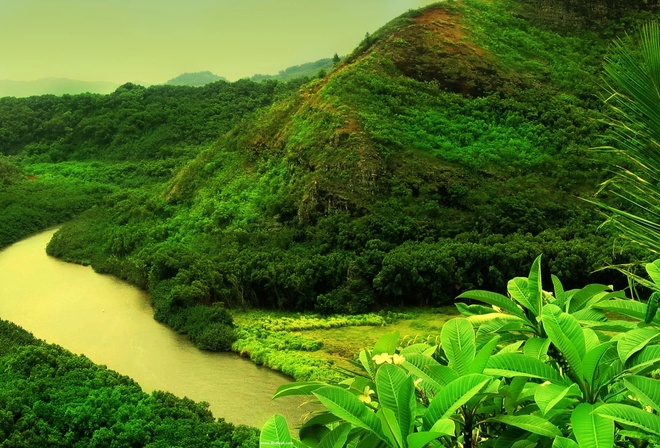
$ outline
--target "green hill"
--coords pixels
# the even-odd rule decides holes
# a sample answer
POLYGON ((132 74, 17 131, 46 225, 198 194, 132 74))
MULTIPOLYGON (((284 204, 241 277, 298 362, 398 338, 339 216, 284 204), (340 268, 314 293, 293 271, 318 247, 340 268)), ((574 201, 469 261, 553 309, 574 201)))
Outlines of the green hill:
POLYGON ((196 87, 203 86, 210 83, 218 81, 227 81, 226 78, 216 75, 209 71, 201 71, 203 72, 185 73, 180 75, 167 81, 164 85, 185 86, 189 86, 196 87))
POLYGON ((547 268, 564 280, 568 287, 589 281, 616 282, 602 272, 586 280, 594 270, 612 262, 625 261, 605 232, 597 229, 602 219, 578 197, 594 194, 608 156, 588 149, 605 143, 598 96, 598 75, 610 38, 621 30, 619 22, 601 19, 596 26, 586 28, 577 15, 548 15, 530 3, 467 1, 442 3, 403 15, 369 37, 328 76, 315 80, 252 115, 180 170, 156 193, 135 191, 114 196, 61 229, 49 246, 49 253, 71 260, 90 262, 99 270, 116 274, 151 291, 157 317, 204 345, 206 306, 220 301, 228 305, 357 312, 392 305, 440 305, 468 288, 502 290, 507 279, 524 273, 536 255, 544 253, 547 268))
POLYGON ((326 73, 333 69, 334 64, 332 58, 325 58, 316 61, 289 67, 274 75, 267 75, 259 74, 253 75, 250 79, 253 81, 275 80, 282 81, 290 81, 294 79, 303 77, 312 78, 317 77, 319 72, 326 73))

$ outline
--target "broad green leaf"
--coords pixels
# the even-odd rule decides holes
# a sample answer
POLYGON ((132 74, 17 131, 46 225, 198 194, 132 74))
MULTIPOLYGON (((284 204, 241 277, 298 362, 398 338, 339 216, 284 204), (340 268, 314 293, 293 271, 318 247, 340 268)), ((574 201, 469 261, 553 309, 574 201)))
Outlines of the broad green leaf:
MULTIPOLYGON (((647 310, 644 322, 648 324, 652 322, 655 318, 657 313, 660 299, 660 292, 656 291, 651 294, 651 295, 647 303, 647 310)), ((660 284, 657 285, 660 287, 660 284)))
POLYGON ((480 301, 489 304, 509 313, 524 319, 526 319, 524 312, 510 299, 504 295, 488 291, 478 290, 472 290, 461 294, 455 299, 471 299, 480 301))
POLYGON ((455 318, 448 321, 442 326, 441 335, 441 339, 442 347, 449 361, 449 366, 456 370, 461 375, 467 374, 471 363, 473 362, 476 352, 476 348, 474 330, 471 323, 463 318, 455 318))
POLYGON ((595 302, 601 299, 607 294, 604 292, 608 290, 608 286, 600 284, 590 284, 577 291, 571 298, 568 307, 568 313, 574 313, 587 307, 591 302, 595 302))
POLYGON ((477 331, 477 338, 481 337, 485 335, 488 336, 496 333, 518 331, 524 331, 526 327, 531 332, 531 328, 528 320, 519 318, 515 316, 508 315, 501 313, 497 313, 497 316, 487 320, 482 320, 482 322, 476 323, 472 320, 479 320, 472 317, 467 319, 472 323, 480 325, 477 331))
POLYGON ((554 290, 554 296, 556 300, 555 303, 558 306, 564 311, 564 305, 567 299, 563 286, 559 278, 553 274, 551 274, 551 279, 553 284, 554 290))
POLYGON ((534 415, 498 415, 485 421, 493 421, 503 423, 507 425, 516 427, 532 433, 547 437, 554 438, 562 435, 562 432, 548 420, 542 417, 534 415))
POLYGON ((418 432, 409 434, 407 438, 408 446, 410 448, 422 448, 438 438, 445 435, 439 432, 421 431, 423 432, 418 432))
POLYGON ((376 374, 376 385, 379 401, 382 407, 393 411, 399 427, 404 437, 411 432, 414 421, 416 407, 415 390, 412 378, 404 373, 402 369, 394 365, 386 364, 380 367, 376 374))
POLYGON ((660 331, 649 328, 641 328, 629 331, 621 335, 617 342, 617 351, 622 362, 625 364, 628 359, 634 354, 643 348, 656 338, 660 337, 660 331))
POLYGON ((347 448, 383 448, 383 442, 388 443, 387 441, 382 439, 378 437, 372 433, 368 433, 361 438, 354 437, 357 442, 354 446, 348 447, 347 448))
POLYGON ((594 378, 601 359, 603 355, 613 344, 613 342, 609 341, 599 345, 588 351, 584 358, 583 363, 583 377, 589 385, 594 385, 594 378))
POLYGON ((587 328, 583 328, 582 331, 584 336, 585 344, 585 352, 587 353, 592 350, 596 347, 601 344, 600 340, 597 334, 591 329, 587 328))
POLYGON ((528 289, 529 279, 522 277, 516 277, 509 281, 507 285, 507 290, 511 297, 517 302, 532 313, 532 315, 538 317, 540 311, 535 306, 536 304, 531 301, 528 295, 528 289))
POLYGON ((482 373, 486 365, 488 360, 491 356, 494 349, 500 340, 500 336, 496 335, 489 340, 479 351, 475 357, 473 362, 469 365, 468 373, 482 373))
POLYGON ((431 358, 423 355, 417 355, 413 354, 406 357, 402 367, 414 376, 423 380, 426 384, 426 385, 431 387, 435 390, 440 390, 445 385, 443 378, 437 378, 429 372, 429 368, 435 366, 441 366, 438 362, 431 358))
MULTIPOLYGON (((343 423, 335 428, 329 433, 324 436, 321 440, 317 448, 342 448, 347 441, 348 435, 351 430, 352 426, 348 423, 343 423)), ((279 448, 285 448, 284 446, 279 448)))
POLYGON ((549 303, 543 308, 542 315, 543 326, 553 344, 558 348, 573 370, 578 378, 582 378, 582 373, 583 369, 582 360, 586 353, 584 337, 583 331, 576 319, 569 314, 565 313, 558 307, 549 303))
POLYGON ((636 395, 642 405, 652 407, 656 412, 660 412, 660 381, 655 379, 636 375, 632 375, 625 379, 624 382, 625 386, 636 395))
POLYGON ((505 395, 503 404, 505 409, 508 414, 513 414, 515 410, 519 405, 520 397, 529 379, 525 376, 520 376, 518 377, 514 377, 506 388, 505 391, 505 395))
POLYGON ((363 350, 359 354, 359 360, 364 369, 368 373, 369 378, 373 379, 375 374, 374 370, 374 366, 373 362, 371 358, 371 353, 363 350))
POLYGON ((651 413, 632 406, 621 404, 605 404, 594 410, 593 413, 608 419, 614 420, 620 423, 636 427, 653 434, 660 435, 660 416, 651 413))
POLYGON ((281 414, 276 414, 268 420, 264 425, 261 430, 259 443, 260 447, 282 448, 284 446, 289 446, 293 445, 292 440, 286 420, 281 414))
POLYGON ((593 306, 596 308, 602 309, 640 320, 640 321, 645 319, 647 309, 646 304, 628 299, 615 299, 599 302, 593 306))
POLYGON ((494 321, 506 321, 508 325, 517 325, 521 327, 527 324, 528 321, 517 316, 512 315, 508 314, 495 312, 492 312, 489 314, 471 315, 465 318, 475 327, 477 327, 489 322, 494 321))
POLYGON ((567 386, 549 383, 543 383, 538 386, 535 391, 534 398, 541 412, 544 416, 558 404, 563 399, 568 395, 579 396, 580 392, 579 387, 575 384, 567 386))
POLYGON ((543 296, 541 272, 541 254, 533 261, 528 277, 528 282, 527 295, 528 299, 533 306, 532 310, 537 318, 540 314, 540 311, 543 305, 543 296))
POLYGON ((558 383, 563 382, 563 379, 555 369, 535 358, 519 353, 504 353, 506 354, 497 355, 490 357, 484 370, 485 374, 490 375, 510 377, 523 376, 542 379, 558 383))
POLYGON ((378 339, 373 348, 372 353, 374 355, 378 355, 384 353, 390 354, 394 354, 396 350, 400 336, 399 330, 394 332, 387 334, 378 339))
POLYGON ((427 372, 437 381, 441 384, 445 385, 458 378, 457 372, 447 366, 441 365, 432 365, 427 368, 427 372))
POLYGON ((571 439, 566 438, 562 437, 557 437, 553 442, 552 448, 580 448, 580 447, 576 442, 571 439))
POLYGON ((645 265, 645 269, 651 279, 654 283, 660 287, 660 259, 659 259, 645 265))
POLYGON ((627 369, 641 369, 651 367, 660 364, 660 345, 648 345, 629 358, 627 363, 625 365, 627 369))
POLYGON ((427 349, 431 348, 435 349, 435 346, 431 346, 425 343, 416 343, 418 344, 413 344, 405 347, 401 349, 399 354, 405 357, 405 356, 415 354, 423 354, 427 349))
POLYGON ((606 316, 603 311, 591 308, 586 309, 582 309, 578 311, 571 313, 573 317, 582 323, 583 321, 590 322, 606 322, 606 316))
POLYGON ((314 394, 329 411, 357 427, 370 431, 383 440, 387 441, 381 429, 379 420, 374 413, 369 410, 355 395, 345 390, 335 386, 328 386, 315 390, 314 394))
POLYGON ((584 327, 589 328, 596 330, 612 332, 625 332, 634 329, 638 328, 637 324, 633 322, 629 321, 619 320, 595 321, 590 321, 580 320, 580 324, 584 327))
POLYGON ((464 303, 460 302, 455 304, 455 306, 462 315, 466 317, 478 315, 499 314, 491 307, 487 307, 483 305, 468 305, 464 303))
POLYGON ((613 422, 593 412, 597 406, 586 403, 580 403, 573 411, 571 418, 571 423, 573 427, 573 433, 580 447, 581 448, 612 448, 614 445, 614 426, 613 422))
POLYGON ((455 436, 456 425, 454 421, 448 418, 438 420, 435 424, 434 424, 430 430, 430 432, 437 433, 450 436, 455 436))
POLYGON ((326 385, 325 383, 321 382, 297 382, 293 383, 285 384, 279 387, 273 398, 274 399, 287 396, 298 395, 312 395, 312 392, 317 389, 326 385))
POLYGON ((523 344, 526 341, 520 340, 519 340, 506 345, 498 352, 498 356, 499 354, 512 353, 520 353, 520 348, 523 344))
POLYGON ((458 378, 441 389, 431 401, 426 411, 423 416, 423 430, 429 431, 437 421, 448 417, 454 413, 459 407, 466 403, 475 395, 487 384, 490 378, 484 375, 476 374, 470 374, 458 378))
POLYGON ((381 422, 382 431, 390 442, 390 446, 394 447, 403 448, 403 438, 401 429, 399 426, 395 413, 391 409, 385 408, 381 408, 377 411, 376 415, 381 422))
POLYGON ((547 352, 550 342, 549 338, 531 338, 524 342, 523 353, 528 356, 538 359, 542 361, 547 357, 547 352))

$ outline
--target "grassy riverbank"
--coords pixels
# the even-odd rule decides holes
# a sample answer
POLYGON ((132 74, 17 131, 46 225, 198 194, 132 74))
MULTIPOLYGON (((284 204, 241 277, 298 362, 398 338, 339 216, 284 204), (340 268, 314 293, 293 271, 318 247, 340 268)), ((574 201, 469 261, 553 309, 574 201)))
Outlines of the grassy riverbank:
POLYGON ((385 334, 398 330, 403 337, 403 343, 426 341, 434 344, 444 322, 457 315, 456 309, 450 307, 399 310, 395 312, 374 313, 351 316, 342 315, 322 316, 317 314, 267 311, 232 312, 239 339, 233 344, 233 350, 257 363, 291 376, 299 381, 336 379, 342 370, 352 368, 350 362, 361 349, 372 346, 376 340, 385 334))

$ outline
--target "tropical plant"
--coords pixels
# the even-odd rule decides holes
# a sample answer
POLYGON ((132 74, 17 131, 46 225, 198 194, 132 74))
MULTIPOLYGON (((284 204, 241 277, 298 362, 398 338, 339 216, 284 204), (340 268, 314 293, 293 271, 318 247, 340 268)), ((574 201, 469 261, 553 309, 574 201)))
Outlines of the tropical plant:
POLYGON ((660 250, 660 190, 657 171, 660 166, 660 23, 652 22, 641 27, 636 38, 620 39, 614 42, 612 54, 607 58, 605 68, 608 96, 606 101, 611 105, 613 127, 618 150, 627 160, 627 164, 617 167, 617 175, 602 186, 605 190, 621 200, 621 206, 613 206, 602 203, 598 205, 610 215, 610 220, 625 237, 657 254, 660 250))
MULTIPOLYGON (((307 447, 369 447, 420 448, 425 446, 500 447, 599 447, 630 446, 629 439, 645 444, 660 442, 660 382, 646 375, 660 364, 660 320, 656 315, 658 301, 655 295, 646 303, 627 300, 622 292, 609 290, 604 285, 589 285, 581 289, 564 291, 559 280, 553 276, 554 294, 543 291, 541 280, 541 257, 534 261, 529 277, 509 281, 509 297, 480 290, 462 294, 492 306, 462 304, 457 307, 469 317, 452 319, 443 326, 439 345, 418 344, 400 347, 398 332, 383 336, 371 350, 362 350, 355 363, 361 371, 340 383, 306 382, 282 386, 274 396, 311 395, 327 409, 315 415, 300 428, 299 441, 291 438, 284 420, 279 416, 273 417, 262 430, 262 442, 291 443, 307 447), (605 312, 622 314, 625 319, 611 321, 605 312)), ((646 266, 653 282, 660 267, 659 261, 646 266)))

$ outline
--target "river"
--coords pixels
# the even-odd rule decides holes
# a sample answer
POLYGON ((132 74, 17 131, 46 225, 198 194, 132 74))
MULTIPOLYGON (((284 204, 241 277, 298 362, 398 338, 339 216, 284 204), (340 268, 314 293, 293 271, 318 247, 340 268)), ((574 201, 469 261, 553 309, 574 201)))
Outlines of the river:
POLYGON ((145 391, 163 390, 198 401, 207 401, 214 415, 236 424, 246 424, 259 427, 273 414, 280 413, 286 416, 290 424, 297 422, 302 413, 297 406, 298 401, 292 398, 270 401, 278 386, 290 381, 287 377, 262 367, 231 353, 212 353, 199 350, 186 339, 153 319, 153 312, 146 293, 111 276, 97 274, 89 267, 67 263, 46 255, 45 248, 55 230, 49 230, 14 244, 0 252, 0 318, 14 322, 47 342, 57 344, 75 353, 85 355, 96 363, 104 365, 137 381, 145 391))

